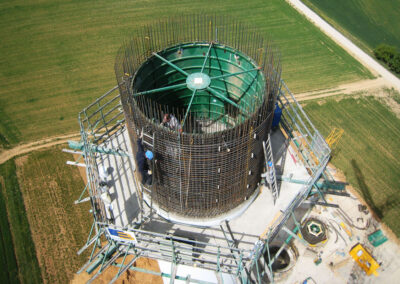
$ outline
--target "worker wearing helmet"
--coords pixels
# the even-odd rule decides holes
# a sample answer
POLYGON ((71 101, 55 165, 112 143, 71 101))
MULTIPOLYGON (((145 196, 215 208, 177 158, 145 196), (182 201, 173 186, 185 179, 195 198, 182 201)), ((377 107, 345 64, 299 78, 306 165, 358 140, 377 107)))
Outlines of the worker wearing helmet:
POLYGON ((147 185, 151 185, 152 183, 152 173, 150 165, 150 161, 154 158, 154 153, 148 150, 146 151, 145 152, 142 143, 142 136, 140 136, 137 141, 137 145, 138 149, 136 156, 136 160, 138 169, 142 177, 142 184, 147 185))

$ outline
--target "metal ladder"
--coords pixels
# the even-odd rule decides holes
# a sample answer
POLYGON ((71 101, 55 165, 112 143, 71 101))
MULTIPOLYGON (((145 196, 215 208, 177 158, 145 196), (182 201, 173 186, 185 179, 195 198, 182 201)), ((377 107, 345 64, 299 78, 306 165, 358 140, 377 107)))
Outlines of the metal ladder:
MULTIPOLYGON (((152 151, 154 154, 154 146, 155 136, 155 132, 151 135, 147 133, 146 133, 144 128, 142 128, 142 143, 143 145, 147 145, 150 151, 152 151)), ((153 192, 152 187, 154 183, 154 158, 152 161, 153 181, 152 185, 150 185, 150 217, 151 218, 153 211, 153 192)), ((143 189, 142 189, 144 192, 145 186, 143 185, 141 185, 143 189)), ((149 189, 145 189, 148 191, 149 189)))
POLYGON ((154 150, 154 132, 153 135, 151 135, 146 133, 144 128, 142 128, 142 135, 143 133, 142 143, 148 145, 146 146, 150 147, 151 152, 152 151, 154 150))
POLYGON ((261 176, 265 177, 266 181, 269 185, 272 192, 274 203, 275 204, 278 197, 278 192, 276 176, 274 162, 271 144, 270 134, 268 134, 268 136, 267 141, 263 141, 263 146, 265 159, 266 167, 266 173, 261 176))

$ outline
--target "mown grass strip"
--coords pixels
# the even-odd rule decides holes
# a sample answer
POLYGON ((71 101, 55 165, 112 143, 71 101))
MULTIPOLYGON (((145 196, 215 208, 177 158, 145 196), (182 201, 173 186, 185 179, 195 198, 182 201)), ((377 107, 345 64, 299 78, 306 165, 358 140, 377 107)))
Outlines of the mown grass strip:
POLYGON ((400 152, 400 120, 380 102, 371 97, 357 99, 349 98, 338 101, 331 99, 325 101, 307 103, 304 108, 316 126, 326 138, 333 127, 343 128, 345 132, 338 146, 333 155, 332 163, 344 172, 348 181, 357 189, 379 218, 391 228, 400 237, 400 162, 399 158, 400 152))
POLYGON ((0 166, 0 175, 4 181, 2 191, 4 194, 4 200, 6 204, 11 232, 13 237, 15 253, 17 261, 19 278, 22 283, 41 283, 42 280, 34 246, 31 235, 31 232, 26 213, 22 196, 20 190, 16 172, 15 160, 13 158, 0 166))

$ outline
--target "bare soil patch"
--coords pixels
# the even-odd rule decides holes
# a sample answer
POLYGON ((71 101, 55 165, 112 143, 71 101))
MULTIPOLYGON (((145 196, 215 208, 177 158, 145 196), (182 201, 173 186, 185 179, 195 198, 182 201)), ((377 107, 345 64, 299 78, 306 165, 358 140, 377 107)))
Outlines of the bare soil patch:
MULTIPOLYGON (((124 284, 122 283, 153 284, 162 284, 163 282, 161 277, 155 275, 134 271, 128 269, 128 270, 121 275, 115 283, 124 284)), ((160 272, 159 266, 157 261, 149 258, 142 257, 137 260, 133 266, 142 268, 156 272, 160 272)), ((93 283, 100 284, 104 284, 109 283, 118 272, 119 268, 115 266, 111 266, 104 271, 102 273, 93 283)), ((85 283, 99 270, 97 269, 89 275, 88 273, 84 272, 80 274, 75 274, 73 279, 71 280, 71 284, 78 284, 85 283)), ((125 264, 129 262, 134 256, 127 256, 125 260, 125 264)), ((119 258, 116 262, 121 263, 123 258, 119 258)))
MULTIPOLYGON (((387 225, 383 223, 377 215, 369 205, 364 199, 360 193, 350 184, 346 186, 346 190, 353 196, 356 197, 359 202, 363 205, 367 206, 368 209, 371 213, 374 218, 374 219, 378 221, 381 228, 386 236, 400 246, 400 240, 396 235, 387 225)), ((345 174, 339 169, 334 166, 333 164, 329 163, 328 168, 336 181, 347 182, 345 174)))
POLYGON ((351 96, 351 97, 356 98, 363 96, 372 96, 376 98, 383 103, 400 118, 400 104, 393 98, 392 93, 397 91, 393 89, 389 89, 388 86, 383 78, 380 78, 372 80, 365 80, 352 83, 348 84, 341 85, 337 87, 323 90, 318 90, 304 93, 296 94, 295 97, 299 102, 302 102, 310 100, 318 100, 318 104, 323 104, 325 98, 330 98, 334 97, 339 100, 343 98, 351 96))

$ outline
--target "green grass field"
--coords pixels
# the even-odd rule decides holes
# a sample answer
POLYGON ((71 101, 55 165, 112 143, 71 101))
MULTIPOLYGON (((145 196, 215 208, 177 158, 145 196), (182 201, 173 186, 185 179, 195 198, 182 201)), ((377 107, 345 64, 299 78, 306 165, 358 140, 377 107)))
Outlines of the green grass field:
POLYGON ((87 251, 78 257, 77 252, 85 243, 88 236, 93 218, 89 212, 90 206, 89 202, 75 206, 74 201, 78 198, 85 185, 76 167, 66 165, 64 161, 72 159, 71 155, 62 153, 59 146, 42 151, 37 151, 16 160, 19 166, 17 173, 27 211, 27 215, 31 229, 42 278, 45 283, 67 283, 72 279, 74 274, 84 263, 88 256, 87 251))
POLYGON ((96 1, 46 0, 38 1, 2 1, 0 5, 0 83, 0 142, 8 148, 21 141, 30 141, 45 137, 78 131, 77 114, 80 110, 109 89, 116 85, 113 68, 115 55, 123 39, 134 33, 136 27, 154 20, 182 13, 194 13, 198 12, 223 15, 240 19, 260 28, 262 32, 269 36, 282 53, 283 77, 293 91, 300 92, 331 87, 341 83, 349 82, 371 77, 371 74, 349 55, 282 0, 226 1, 205 0, 200 2, 163 0, 151 1, 96 1))
POLYGON ((325 138, 334 127, 344 128, 345 132, 333 156, 332 163, 344 172, 349 183, 356 188, 382 221, 394 231, 396 235, 400 237, 400 159, 400 120, 382 104, 372 97, 358 99, 350 98, 339 100, 330 99, 323 102, 315 102, 307 103, 304 109, 325 138))
POLYGON ((306 0, 302 1, 319 14, 323 16, 326 20, 342 31, 361 47, 371 53, 373 49, 382 43, 397 46, 400 50, 400 1, 396 0, 306 0))
MULTIPOLYGON (((30 227, 28 221, 16 173, 16 166, 13 158, 0 166, 0 175, 4 183, 1 183, 2 200, 6 205, 8 216, 8 222, 10 225, 12 240, 6 227, 1 226, 3 244, 2 245, 3 251, 7 250, 2 261, 7 263, 6 267, 10 269, 8 276, 10 283, 16 283, 13 281, 24 283, 41 283, 42 279, 40 273, 38 262, 36 256, 34 244, 32 240, 30 227), (10 250, 11 249, 15 250, 15 257, 10 250), (17 263, 14 262, 16 258, 17 263)), ((2 225, 6 223, 2 215, 2 225)), ((2 209, 1 214, 6 213, 2 209)), ((6 274, 7 270, 1 273, 6 274)), ((4 265, 1 270, 5 270, 4 265)))
POLYGON ((0 182, 1 191, 0 192, 0 253, 2 257, 0 259, 0 264, 2 268, 0 271, 0 279, 2 279, 2 282, 6 284, 11 283, 19 283, 18 272, 18 267, 15 255, 13 241, 9 223, 8 218, 6 205, 3 193, 4 187, 0 182))

